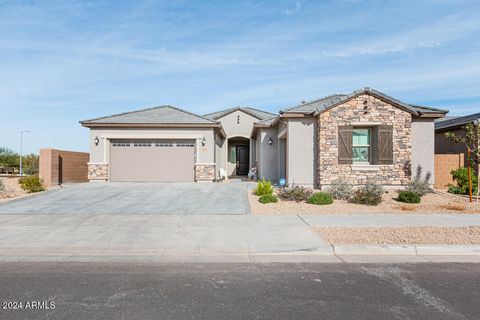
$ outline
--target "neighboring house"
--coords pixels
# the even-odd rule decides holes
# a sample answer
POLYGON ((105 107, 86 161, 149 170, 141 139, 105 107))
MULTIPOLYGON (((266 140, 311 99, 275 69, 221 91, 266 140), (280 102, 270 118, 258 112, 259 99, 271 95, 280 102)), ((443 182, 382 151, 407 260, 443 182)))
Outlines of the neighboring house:
POLYGON ((472 123, 472 125, 476 121, 480 121, 480 113, 470 114, 472 115, 462 116, 455 116, 445 117, 444 119, 440 119, 435 122, 435 154, 457 154, 464 153, 464 165, 467 166, 468 165, 467 150, 466 146, 459 144, 454 143, 446 138, 445 135, 446 132, 452 132, 459 136, 464 136, 465 134, 464 128, 466 124, 472 123))
POLYGON ((337 179, 341 178, 354 185, 364 184, 369 181, 391 186, 405 185, 411 178, 412 167, 422 166, 425 172, 429 171, 434 175, 434 119, 443 117, 448 111, 404 103, 369 87, 347 94, 336 94, 283 110, 273 119, 259 122, 254 125, 251 136, 257 151, 256 156, 259 176, 273 181, 285 176, 289 183, 319 187, 327 186, 337 179))
POLYGON ((411 166, 421 165, 425 171, 434 171, 434 119, 444 117, 446 111, 427 107, 407 104, 372 89, 367 88, 348 94, 336 94, 280 111, 278 115, 252 108, 242 107, 233 108, 201 116, 170 106, 151 108, 80 122, 84 126, 90 128, 91 151, 89 169, 89 180, 130 181, 212 181, 217 178, 219 169, 225 169, 229 176, 246 175, 251 167, 257 167, 258 177, 276 181, 284 176, 291 183, 317 187, 328 185, 338 178, 343 178, 353 184, 362 184, 369 180, 388 185, 403 185, 411 179, 411 166))

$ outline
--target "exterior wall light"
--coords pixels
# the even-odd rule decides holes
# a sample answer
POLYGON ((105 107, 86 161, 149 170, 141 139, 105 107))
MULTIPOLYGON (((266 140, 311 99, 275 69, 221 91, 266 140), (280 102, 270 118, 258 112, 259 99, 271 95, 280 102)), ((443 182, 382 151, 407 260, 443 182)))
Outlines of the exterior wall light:
POLYGON ((96 136, 94 139, 95 146, 98 146, 99 142, 99 138, 96 136))
POLYGON ((202 146, 204 147, 206 144, 206 139, 204 136, 201 142, 202 146))
POLYGON ((269 145, 272 145, 273 143, 273 141, 271 137, 270 137, 268 141, 269 145))

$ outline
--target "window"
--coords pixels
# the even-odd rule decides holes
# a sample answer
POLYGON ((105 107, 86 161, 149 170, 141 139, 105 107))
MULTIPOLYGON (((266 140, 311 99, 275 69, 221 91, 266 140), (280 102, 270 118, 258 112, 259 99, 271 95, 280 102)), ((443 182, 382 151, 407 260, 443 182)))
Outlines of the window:
POLYGON ((194 144, 192 143, 176 143, 176 146, 179 147, 194 147, 194 144))
POLYGON ((114 147, 128 147, 130 146, 130 142, 113 142, 112 145, 114 147))
POLYGON ((234 144, 233 146, 229 146, 228 158, 228 162, 232 163, 236 163, 236 147, 234 144))
POLYGON ((157 147, 173 147, 173 143, 169 142, 156 142, 155 145, 157 147))
POLYGON ((354 128, 352 131, 352 159, 354 163, 370 163, 371 130, 366 128, 361 129, 359 128, 354 128))
POLYGON ((151 147, 151 142, 140 142, 136 141, 138 142, 134 142, 134 146, 137 147, 151 147))

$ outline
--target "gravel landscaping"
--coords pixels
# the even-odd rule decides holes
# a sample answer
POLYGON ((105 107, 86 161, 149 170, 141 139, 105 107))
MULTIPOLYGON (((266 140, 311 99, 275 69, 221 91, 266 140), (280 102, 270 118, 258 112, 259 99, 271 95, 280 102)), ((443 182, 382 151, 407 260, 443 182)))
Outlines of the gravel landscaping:
POLYGON ((468 227, 321 227, 315 229, 322 237, 326 241, 331 244, 342 245, 365 244, 375 245, 384 244, 480 244, 480 226, 472 226, 468 227))
POLYGON ((262 204, 258 201, 258 197, 249 192, 249 197, 251 212, 255 214, 346 214, 369 213, 384 214, 395 213, 414 214, 423 213, 421 214, 435 213, 480 214, 480 208, 475 207, 475 203, 469 203, 467 198, 449 194, 444 192, 438 192, 425 195, 422 199, 420 204, 407 204, 396 201, 398 194, 396 190, 389 190, 388 193, 383 194, 383 202, 377 206, 370 206, 351 203, 340 200, 335 200, 333 204, 327 205, 314 205, 303 202, 297 203, 293 201, 286 201, 279 199, 277 203, 262 204))
POLYGON ((16 177, 0 177, 0 180, 3 182, 5 189, 3 192, 0 192, 0 202, 10 200, 8 199, 16 198, 24 196, 28 195, 27 194, 20 186, 18 182, 18 178, 16 177))

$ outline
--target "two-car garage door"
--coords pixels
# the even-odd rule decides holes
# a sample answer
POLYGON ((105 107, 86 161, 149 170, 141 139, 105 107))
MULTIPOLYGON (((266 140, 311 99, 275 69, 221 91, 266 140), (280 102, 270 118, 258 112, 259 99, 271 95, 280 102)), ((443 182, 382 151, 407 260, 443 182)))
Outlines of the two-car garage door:
POLYGON ((147 181, 170 182, 194 182, 195 144, 194 140, 132 140, 112 140, 110 146, 110 181, 147 181))

